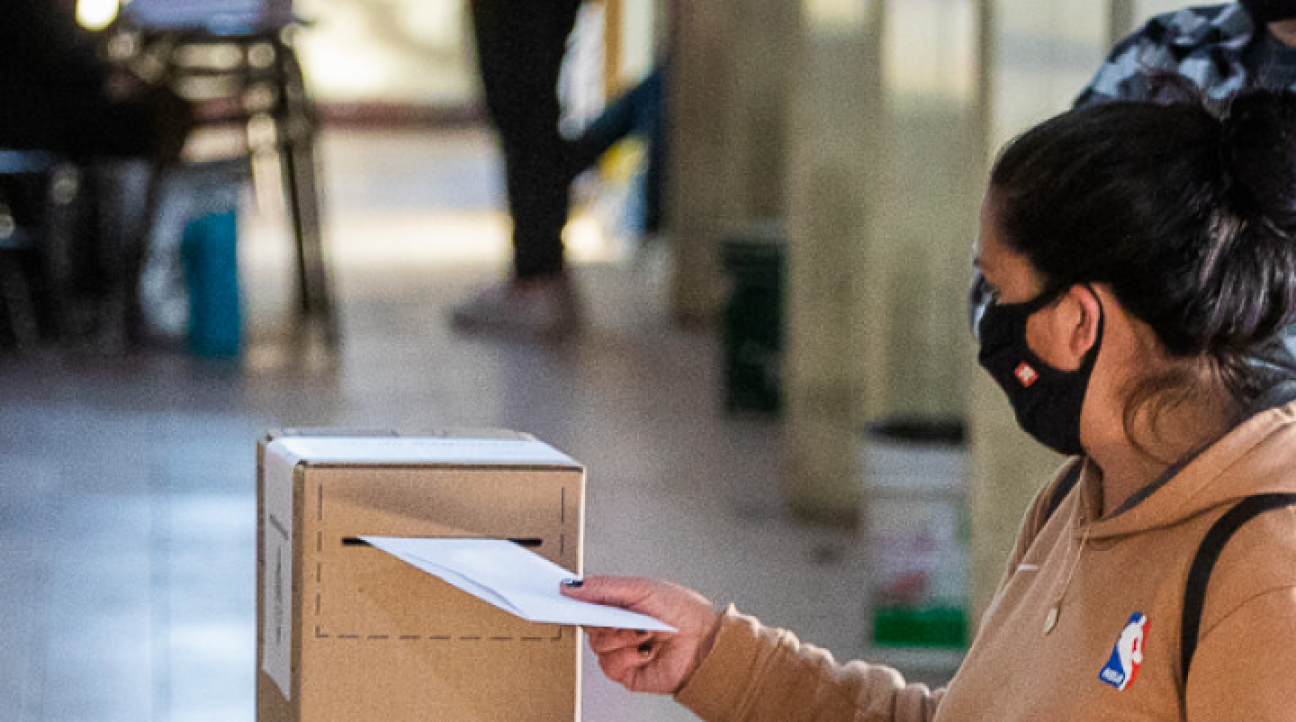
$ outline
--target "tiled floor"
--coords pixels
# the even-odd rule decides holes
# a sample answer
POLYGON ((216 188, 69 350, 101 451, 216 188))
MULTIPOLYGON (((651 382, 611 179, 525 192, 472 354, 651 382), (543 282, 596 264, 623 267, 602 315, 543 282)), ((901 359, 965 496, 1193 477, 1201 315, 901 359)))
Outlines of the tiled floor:
MULTIPOLYGON (((254 719, 254 446, 260 432, 281 425, 388 427, 412 433, 447 427, 505 427, 533 433, 586 463, 589 469, 587 571, 667 576, 801 632, 847 657, 861 649, 861 577, 851 533, 800 526, 784 518, 778 501, 779 427, 768 417, 736 418, 720 411, 717 342, 710 334, 680 330, 668 322, 662 265, 651 253, 627 254, 602 238, 594 214, 577 223, 579 276, 593 323, 579 342, 546 347, 456 337, 443 322, 446 306, 472 286, 495 276, 506 248, 493 149, 481 131, 442 134, 328 135, 323 154, 344 341, 337 359, 295 349, 282 339, 288 299, 287 238, 272 220, 252 218, 242 234, 250 343, 241 362, 216 362, 158 350, 119 360, 50 353, 0 358, 0 718, 8 722, 249 722, 254 719)), ((608 683, 587 656, 584 716, 594 722, 686 720, 692 718, 665 699, 633 696, 608 683)))

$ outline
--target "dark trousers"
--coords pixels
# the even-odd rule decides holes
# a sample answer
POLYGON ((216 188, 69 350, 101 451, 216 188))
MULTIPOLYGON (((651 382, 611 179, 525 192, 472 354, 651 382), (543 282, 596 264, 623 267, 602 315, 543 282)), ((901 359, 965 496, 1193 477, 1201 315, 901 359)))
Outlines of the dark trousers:
POLYGON ((496 129, 504 157, 509 211, 513 221, 514 274, 519 280, 563 271, 565 265, 562 232, 569 216, 569 165, 567 146, 558 129, 560 110, 557 87, 566 45, 582 0, 472 0, 471 4, 478 59, 488 113, 496 129))

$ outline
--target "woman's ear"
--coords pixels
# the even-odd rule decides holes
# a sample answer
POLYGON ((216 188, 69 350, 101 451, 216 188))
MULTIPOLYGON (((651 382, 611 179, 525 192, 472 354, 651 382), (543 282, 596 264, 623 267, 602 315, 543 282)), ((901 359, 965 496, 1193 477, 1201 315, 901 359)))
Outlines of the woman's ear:
POLYGON ((1087 285, 1077 285, 1071 287, 1044 309, 1027 319, 1027 344, 1047 364, 1061 371, 1073 371, 1082 367, 1086 355, 1099 339, 1103 308, 1095 289, 1087 285))
POLYGON ((1068 291, 1059 304, 1065 308, 1059 308, 1059 321, 1066 325, 1061 330, 1066 341, 1069 353, 1075 361, 1077 369, 1084 357, 1099 340, 1103 318, 1103 308, 1097 292, 1091 285, 1074 285, 1068 291))

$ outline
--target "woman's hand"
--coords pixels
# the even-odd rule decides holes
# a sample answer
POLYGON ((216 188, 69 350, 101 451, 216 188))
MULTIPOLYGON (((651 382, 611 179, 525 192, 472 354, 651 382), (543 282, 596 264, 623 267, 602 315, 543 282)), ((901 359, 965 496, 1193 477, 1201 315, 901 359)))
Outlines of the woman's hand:
POLYGON ((597 577, 563 585, 562 594, 579 600, 619 607, 651 616, 677 628, 678 633, 670 633, 594 628, 587 629, 591 648, 598 657, 601 668, 608 677, 632 691, 665 694, 677 692, 710 650, 718 626, 719 615, 710 601, 692 590, 666 582, 639 578, 597 577))

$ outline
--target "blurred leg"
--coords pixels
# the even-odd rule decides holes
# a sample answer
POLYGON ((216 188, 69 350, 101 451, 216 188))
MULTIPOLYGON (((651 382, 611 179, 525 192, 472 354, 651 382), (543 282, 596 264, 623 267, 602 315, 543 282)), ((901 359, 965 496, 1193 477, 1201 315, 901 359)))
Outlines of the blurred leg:
POLYGON ((641 135, 651 140, 657 122, 661 100, 660 95, 660 70, 655 70, 633 87, 608 104, 600 114, 577 136, 568 142, 569 175, 574 177, 596 163, 600 157, 619 141, 630 135, 641 135))
POLYGON ((504 157, 509 210, 513 221, 514 277, 521 280, 563 272, 565 265, 562 231, 569 213, 569 189, 565 143, 558 131, 560 108, 556 89, 568 38, 574 24, 581 0, 473 0, 471 5, 480 69, 488 112, 497 131, 504 157))

